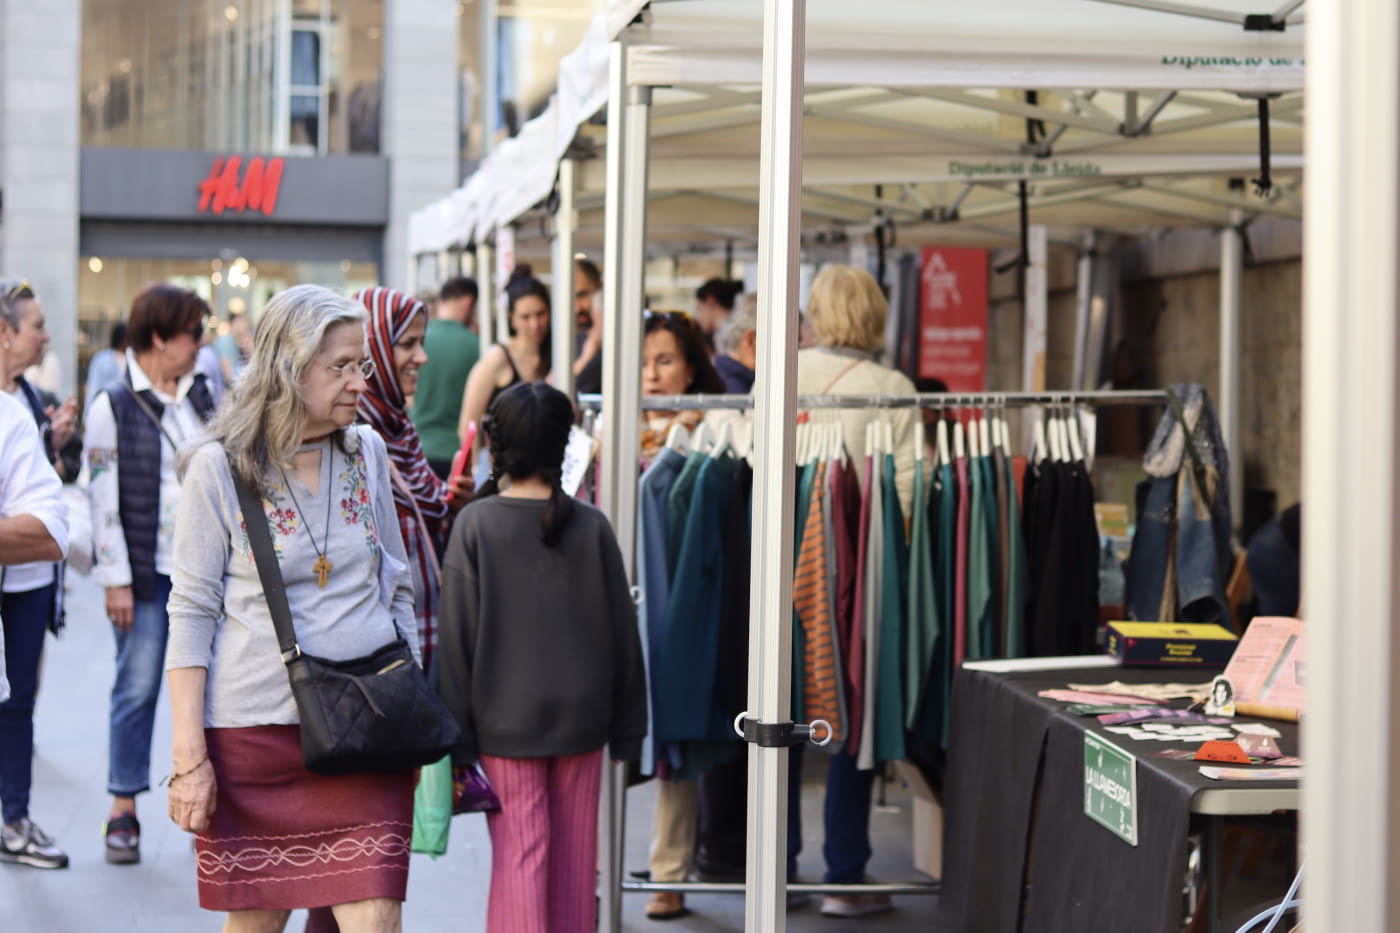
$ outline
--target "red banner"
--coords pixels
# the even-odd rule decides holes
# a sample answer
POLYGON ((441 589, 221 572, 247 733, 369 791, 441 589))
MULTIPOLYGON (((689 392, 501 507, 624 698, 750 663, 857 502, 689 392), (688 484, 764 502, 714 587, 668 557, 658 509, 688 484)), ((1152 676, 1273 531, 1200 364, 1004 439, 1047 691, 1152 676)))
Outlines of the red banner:
POLYGON ((986 388, 989 253, 984 249, 925 247, 922 254, 920 300, 920 350, 918 370, 920 377, 943 379, 951 392, 980 392, 986 388))

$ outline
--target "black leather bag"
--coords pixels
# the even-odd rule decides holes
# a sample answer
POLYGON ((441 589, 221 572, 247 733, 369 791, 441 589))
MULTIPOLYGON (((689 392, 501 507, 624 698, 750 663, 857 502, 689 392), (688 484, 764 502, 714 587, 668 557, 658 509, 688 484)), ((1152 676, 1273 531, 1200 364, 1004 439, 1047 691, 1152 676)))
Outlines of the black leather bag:
POLYGON ((296 642, 290 611, 261 499, 234 474, 234 480, 258 572, 276 631, 299 716, 303 759, 308 771, 324 775, 413 769, 435 762, 450 751, 460 738, 460 728, 430 685, 402 635, 365 657, 339 662, 302 653, 296 642))

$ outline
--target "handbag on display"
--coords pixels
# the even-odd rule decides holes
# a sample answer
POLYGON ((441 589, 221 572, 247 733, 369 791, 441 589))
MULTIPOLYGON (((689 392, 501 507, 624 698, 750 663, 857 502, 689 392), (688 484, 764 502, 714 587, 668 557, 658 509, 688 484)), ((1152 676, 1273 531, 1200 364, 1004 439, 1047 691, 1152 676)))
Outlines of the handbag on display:
POLYGON ((249 540, 277 636, 299 716, 303 762, 310 772, 326 775, 366 772, 410 770, 436 762, 449 752, 460 738, 460 728, 430 685, 401 633, 392 641, 363 658, 339 661, 304 654, 297 644, 283 582, 261 499, 234 471, 233 476, 249 540))
POLYGON ((468 767, 452 767, 452 811, 453 815, 476 812, 495 812, 501 809, 499 798, 478 763, 468 767))

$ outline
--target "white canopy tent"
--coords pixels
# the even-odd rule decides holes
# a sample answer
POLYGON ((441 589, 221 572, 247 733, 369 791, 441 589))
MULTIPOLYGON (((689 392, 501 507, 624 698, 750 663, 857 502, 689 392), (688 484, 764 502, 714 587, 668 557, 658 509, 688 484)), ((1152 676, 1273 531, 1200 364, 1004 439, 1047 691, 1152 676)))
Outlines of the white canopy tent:
MULTIPOLYGON (((786 719, 790 620, 778 607, 790 581, 791 494, 772 465, 791 458, 795 266, 801 231, 834 227, 861 232, 878 215, 899 220, 902 241, 1017 243, 1021 180, 1034 221, 1068 243, 1088 229, 1129 234, 1176 226, 1234 228, 1256 215, 1301 216, 1303 37, 1291 2, 1279 14, 1296 18, 1284 31, 1243 29, 1249 0, 1211 0, 1207 7, 1233 23, 1091 0, 1012 0, 981 6, 956 0, 839 2, 835 0, 617 0, 566 64, 557 100, 526 139, 553 139, 556 159, 571 145, 607 158, 568 162, 557 236, 603 239, 607 277, 606 313, 604 501, 626 555, 632 553, 636 478, 618 470, 637 448, 638 370, 620 365, 639 356, 646 253, 724 240, 755 244, 760 249, 760 344, 766 348, 756 391, 760 421, 756 496, 752 712, 763 723, 786 719), (1274 185, 1263 198, 1251 196, 1230 180, 1261 176, 1259 100, 1268 100, 1274 185), (777 39, 769 33, 767 58, 759 39, 775 19, 786 24, 789 58, 774 60, 777 39), (609 101, 606 131, 588 125, 590 101, 609 101), (783 78, 781 60, 797 69, 783 78)), ((528 218, 530 205, 555 190, 555 167, 541 158, 512 157, 504 146, 458 193, 416 215, 410 239, 414 253, 484 243, 494 229, 528 218), (473 195, 485 186, 508 196, 473 195)), ((751 929, 781 929, 784 757, 755 748, 750 782, 762 805, 750 806, 751 834, 765 858, 750 858, 751 929)), ((606 794, 601 929, 618 929, 619 783, 606 794)))

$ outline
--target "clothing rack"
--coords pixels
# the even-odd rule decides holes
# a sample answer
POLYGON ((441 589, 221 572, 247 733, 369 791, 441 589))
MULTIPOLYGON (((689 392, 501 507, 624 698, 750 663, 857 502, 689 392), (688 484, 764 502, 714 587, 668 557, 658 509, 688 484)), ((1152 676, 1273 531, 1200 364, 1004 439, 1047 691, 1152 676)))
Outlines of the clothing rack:
MULTIPOLYGON (((1077 405, 1094 407, 1166 405, 1170 400, 1167 389, 1149 390, 1112 390, 1029 392, 935 393, 839 395, 799 395, 795 401, 798 410, 899 409, 938 409, 1059 407, 1077 405)), ((914 895, 938 895, 941 891, 940 881, 924 882, 869 882, 854 884, 788 883, 787 892, 817 895, 863 894, 914 895)), ((745 394, 681 394, 665 396, 641 396, 640 404, 642 411, 713 410, 753 410, 755 397, 745 394)), ((689 881, 660 882, 620 877, 616 883, 621 893, 746 893, 745 883, 689 881)), ((625 814, 620 807, 613 813, 608 842, 609 861, 619 859, 625 814)), ((604 407, 602 394, 579 394, 578 407, 590 417, 604 407)))
MULTIPOLYGON (((1051 407, 1081 404, 1095 407, 1118 406, 1147 406, 1167 403, 1167 390, 1122 390, 1039 392, 928 393, 861 395, 802 395, 797 397, 796 408, 805 410, 826 409, 881 409, 922 408, 926 409, 1051 407)), ((746 410, 754 407, 753 396, 729 394, 683 394, 664 396, 642 396, 641 403, 642 410, 746 410)), ((602 408, 602 396, 598 394, 578 395, 579 408, 593 412, 602 408)))

